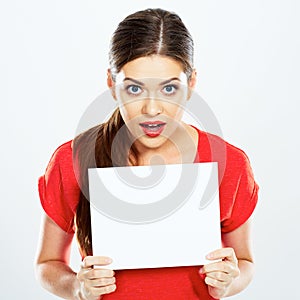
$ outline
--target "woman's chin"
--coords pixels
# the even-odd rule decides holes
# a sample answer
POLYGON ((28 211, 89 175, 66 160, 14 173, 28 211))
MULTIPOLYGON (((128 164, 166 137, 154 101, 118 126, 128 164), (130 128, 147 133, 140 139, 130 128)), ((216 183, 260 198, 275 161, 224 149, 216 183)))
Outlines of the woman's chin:
POLYGON ((136 139, 135 143, 137 147, 137 148, 141 148, 141 150, 145 150, 145 148, 152 149, 156 149, 161 147, 168 139, 166 136, 162 135, 147 135, 145 134, 136 139))

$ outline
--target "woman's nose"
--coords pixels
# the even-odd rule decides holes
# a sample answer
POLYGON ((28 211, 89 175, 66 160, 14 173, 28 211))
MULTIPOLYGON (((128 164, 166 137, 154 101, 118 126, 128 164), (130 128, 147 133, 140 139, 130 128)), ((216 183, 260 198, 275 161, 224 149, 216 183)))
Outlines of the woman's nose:
POLYGON ((161 114, 163 110, 162 106, 161 101, 157 100, 153 97, 149 97, 149 98, 144 100, 143 102, 142 111, 143 114, 146 114, 150 116, 155 116, 161 114))

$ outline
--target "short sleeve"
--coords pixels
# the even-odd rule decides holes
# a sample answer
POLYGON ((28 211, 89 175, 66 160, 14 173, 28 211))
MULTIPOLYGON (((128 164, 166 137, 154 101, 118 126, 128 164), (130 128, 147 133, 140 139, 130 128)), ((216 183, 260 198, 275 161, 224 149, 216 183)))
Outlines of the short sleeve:
POLYGON ((38 187, 41 204, 46 214, 60 227, 66 232, 70 233, 74 233, 74 218, 79 199, 79 188, 73 170, 72 153, 71 142, 68 142, 56 149, 49 162, 44 175, 39 178, 38 183, 38 187))
POLYGON ((223 233, 229 232, 234 230, 246 222, 252 214, 257 204, 259 187, 255 180, 249 159, 245 153, 240 150, 239 156, 234 159, 230 162, 228 174, 223 186, 220 190, 221 206, 221 217, 223 214, 223 221, 221 218, 221 229, 223 233))

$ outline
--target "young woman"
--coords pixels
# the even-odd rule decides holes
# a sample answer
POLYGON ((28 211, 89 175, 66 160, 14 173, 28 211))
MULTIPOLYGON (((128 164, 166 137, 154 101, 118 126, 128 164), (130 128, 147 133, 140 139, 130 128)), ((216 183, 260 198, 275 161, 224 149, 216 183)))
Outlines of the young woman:
POLYGON ((112 37, 110 51, 110 68, 107 74, 107 82, 113 96, 118 103, 118 107, 108 121, 88 130, 58 148, 52 156, 45 173, 39 180, 39 191, 42 205, 45 211, 41 239, 36 262, 36 273, 41 284, 52 293, 66 299, 96 300, 101 299, 216 299, 236 294, 247 286, 253 275, 253 255, 251 250, 250 225, 250 217, 257 203, 258 186, 255 182, 248 158, 244 152, 216 136, 184 123, 181 119, 184 105, 189 98, 196 83, 196 74, 193 64, 193 41, 185 26, 176 14, 159 9, 147 9, 128 16, 119 25, 112 37), (92 255, 90 216, 87 188, 87 168, 92 167, 102 167, 140 165, 148 165, 155 162, 157 155, 167 164, 218 161, 221 226, 223 248, 214 250, 206 257, 213 262, 202 266, 196 266, 112 271, 109 267, 112 258, 92 255), (77 274, 69 266, 70 249, 74 234, 76 234, 82 257, 82 266, 77 274), (121 138, 117 138, 113 147, 114 138, 124 125, 126 129, 121 138), (226 156, 219 155, 225 151, 226 156))

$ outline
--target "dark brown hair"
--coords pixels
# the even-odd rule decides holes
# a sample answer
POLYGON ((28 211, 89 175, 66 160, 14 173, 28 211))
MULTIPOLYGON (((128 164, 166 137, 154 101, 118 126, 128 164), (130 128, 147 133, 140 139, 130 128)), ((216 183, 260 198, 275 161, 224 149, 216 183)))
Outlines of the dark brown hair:
MULTIPOLYGON (((115 80, 115 76, 122 68, 127 63, 135 59, 142 57, 159 54, 172 58, 181 63, 184 71, 189 79, 193 70, 193 41, 191 36, 187 29, 178 15, 174 13, 160 9, 147 9, 132 14, 128 16, 119 24, 112 37, 110 45, 109 58, 110 68, 113 80, 115 80)), ((83 255, 92 255, 92 244, 90 218, 90 208, 88 192, 88 179, 87 172, 88 168, 100 167, 125 166, 129 164, 133 165, 137 165, 137 152, 132 141, 130 133, 126 130, 122 130, 122 137, 117 139, 118 141, 114 149, 122 149, 122 151, 115 151, 112 161, 112 145, 115 137, 124 124, 118 107, 108 121, 92 128, 81 134, 74 139, 73 148, 73 153, 74 169, 77 175, 81 190, 79 202, 76 212, 76 234, 83 255), (123 150, 128 148, 128 152, 123 150)))

